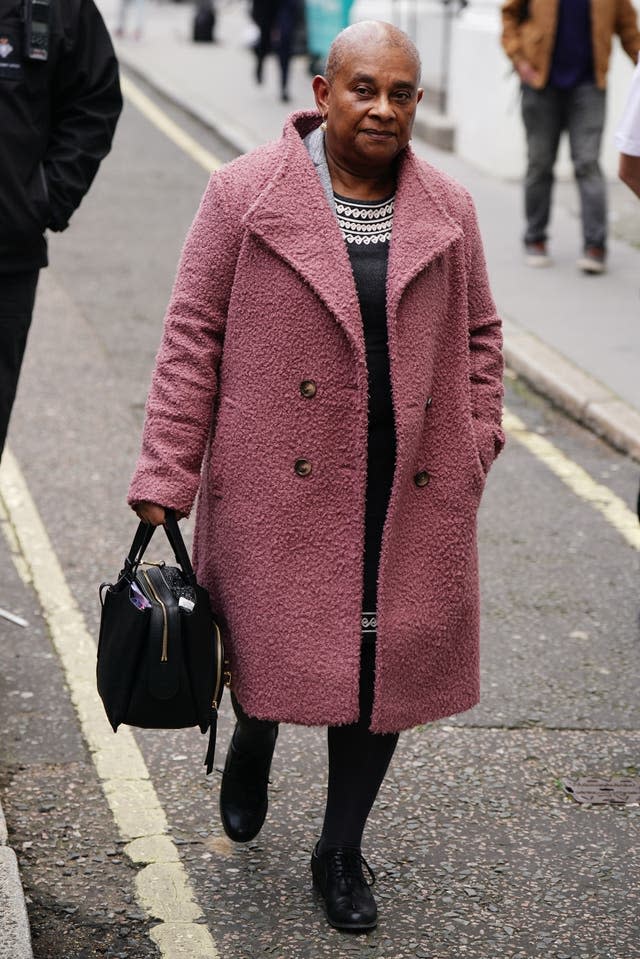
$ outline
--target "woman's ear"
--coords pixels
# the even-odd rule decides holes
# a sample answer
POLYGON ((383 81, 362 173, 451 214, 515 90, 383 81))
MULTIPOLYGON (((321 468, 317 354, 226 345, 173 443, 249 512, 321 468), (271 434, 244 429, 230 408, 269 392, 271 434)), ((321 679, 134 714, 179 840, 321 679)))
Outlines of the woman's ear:
POLYGON ((312 81, 312 87, 318 112, 319 111, 325 118, 328 112, 329 103, 330 85, 326 78, 320 75, 316 75, 312 81))

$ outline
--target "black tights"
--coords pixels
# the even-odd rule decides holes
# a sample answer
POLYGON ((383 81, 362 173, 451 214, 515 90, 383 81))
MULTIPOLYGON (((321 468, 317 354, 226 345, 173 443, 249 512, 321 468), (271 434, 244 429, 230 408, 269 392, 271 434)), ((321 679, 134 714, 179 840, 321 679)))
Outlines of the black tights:
MULTIPOLYGON (((363 646, 360 679, 360 719, 354 724, 328 727, 328 751, 329 767, 326 809, 320 844, 320 850, 333 846, 347 846, 360 848, 362 836, 367 819, 387 770, 398 740, 398 734, 373 734, 369 730, 373 700, 375 665, 375 645, 366 642, 363 646)), ((259 745, 260 738, 267 736, 276 724, 247 717, 233 696, 232 699, 238 722, 235 743, 240 748, 250 749, 259 745)))

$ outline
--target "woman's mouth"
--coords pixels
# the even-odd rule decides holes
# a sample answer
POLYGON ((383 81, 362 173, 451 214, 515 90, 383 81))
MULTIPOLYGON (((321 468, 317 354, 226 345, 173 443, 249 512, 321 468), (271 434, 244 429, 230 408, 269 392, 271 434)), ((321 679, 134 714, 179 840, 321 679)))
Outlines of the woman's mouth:
POLYGON ((361 132, 373 139, 382 140, 387 140, 392 139, 396 136, 392 132, 373 129, 366 129, 361 132))

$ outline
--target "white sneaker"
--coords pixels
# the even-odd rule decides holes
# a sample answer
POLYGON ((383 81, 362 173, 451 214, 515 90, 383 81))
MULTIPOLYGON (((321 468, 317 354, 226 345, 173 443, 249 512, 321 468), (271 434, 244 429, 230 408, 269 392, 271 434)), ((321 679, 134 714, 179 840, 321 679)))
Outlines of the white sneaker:
POLYGON ((582 256, 577 259, 577 267, 585 273, 596 275, 606 272, 606 252, 603 248, 597 247, 587 247, 582 256))
POLYGON ((525 243, 525 264, 530 267, 537 268, 550 266, 552 262, 551 257, 548 255, 545 241, 539 241, 532 243, 525 243))

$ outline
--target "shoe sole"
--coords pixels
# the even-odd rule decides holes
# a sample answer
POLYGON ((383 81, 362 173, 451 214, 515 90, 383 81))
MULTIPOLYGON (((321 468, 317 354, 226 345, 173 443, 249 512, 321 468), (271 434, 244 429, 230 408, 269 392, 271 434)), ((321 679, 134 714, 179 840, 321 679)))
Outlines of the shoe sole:
POLYGON ((577 262, 577 267, 583 272, 588 274, 599 275, 606 272, 606 264, 592 261, 583 260, 579 259, 577 262))
POLYGON ((529 267, 536 268, 542 268, 550 266, 552 262, 551 258, 547 256, 527 256, 525 259, 525 265, 529 267))

